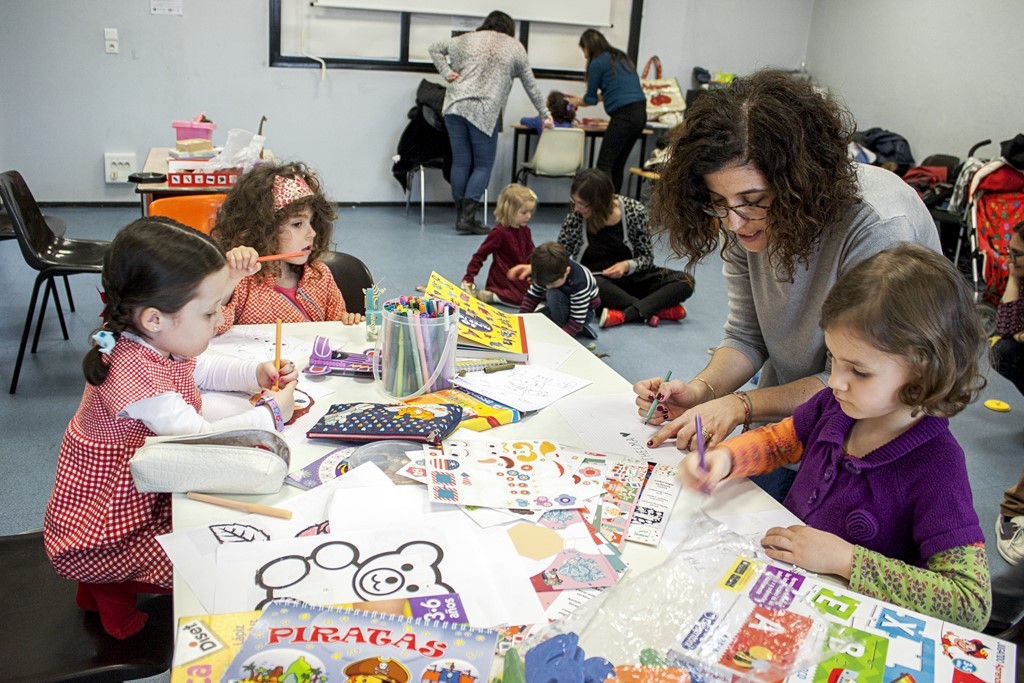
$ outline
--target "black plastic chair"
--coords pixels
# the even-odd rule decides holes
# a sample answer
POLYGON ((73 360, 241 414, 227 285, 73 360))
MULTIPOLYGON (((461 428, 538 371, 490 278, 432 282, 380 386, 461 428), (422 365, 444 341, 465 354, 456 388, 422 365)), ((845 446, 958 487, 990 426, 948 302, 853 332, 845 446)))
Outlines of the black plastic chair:
MULTIPOLYGON (((15 393, 41 286, 45 286, 31 351, 36 352, 49 296, 59 298, 53 278, 82 273, 101 273, 104 257, 110 245, 109 241, 71 240, 57 235, 49 226, 23 178, 17 171, 8 171, 0 174, 0 196, 11 219, 12 226, 26 263, 37 272, 9 392, 15 393)), ((56 308, 64 339, 69 339, 66 323, 58 300, 56 308)), ((65 281, 69 296, 70 288, 65 281)))
POLYGON ((328 266, 344 300, 347 311, 365 315, 365 296, 362 290, 373 286, 373 278, 365 263, 351 254, 335 251, 326 251, 320 259, 328 266))
POLYGON ((140 633, 123 640, 118 640, 104 632, 97 613, 81 611, 75 603, 76 583, 57 576, 45 552, 41 530, 24 534, 0 537, 0 585, 4 586, 4 597, 0 603, 0 659, 3 663, 4 681, 46 682, 85 681, 92 683, 114 683, 159 675, 169 668, 173 649, 173 604, 170 596, 159 596, 140 602, 140 609, 151 616, 140 633))

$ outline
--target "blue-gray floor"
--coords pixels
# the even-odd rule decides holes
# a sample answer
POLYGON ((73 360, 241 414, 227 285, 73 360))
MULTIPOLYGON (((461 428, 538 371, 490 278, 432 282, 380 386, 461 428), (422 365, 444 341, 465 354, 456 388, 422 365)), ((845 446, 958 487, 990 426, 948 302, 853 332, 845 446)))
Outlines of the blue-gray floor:
MULTIPOLYGON (((0 320, 4 321, 0 335, 0 415, 3 426, 3 455, 0 459, 0 535, 39 527, 52 480, 62 433, 79 400, 84 382, 79 365, 100 310, 99 276, 81 275, 71 277, 78 312, 67 315, 72 340, 64 342, 51 307, 37 353, 26 358, 17 395, 7 394, 35 272, 24 263, 17 244, 11 239, 0 243, 0 320)), ((457 236, 452 227, 452 209, 428 206, 425 227, 418 225, 418 212, 395 207, 365 207, 342 205, 335 229, 336 249, 359 255, 391 296, 409 294, 435 270, 457 283, 482 237, 457 236)), ((718 344, 725 315, 726 296, 719 263, 714 257, 698 269, 696 293, 686 305, 689 315, 683 322, 664 322, 657 330, 633 324, 600 332, 596 350, 611 367, 630 380, 663 375, 670 367, 677 378, 691 377, 707 363, 708 348, 718 344)), ((982 400, 996 397, 1014 406, 1010 413, 994 413, 977 402, 952 420, 952 429, 967 453, 975 504, 988 540, 988 552, 994 575, 1005 571, 1007 566, 994 549, 994 521, 1003 490, 1017 481, 1021 469, 1024 438, 1020 417, 1024 400, 1008 382, 992 372, 982 400)), ((138 216, 138 208, 52 208, 45 211, 67 220, 68 237, 110 239, 120 227, 138 216)), ((560 207, 542 207, 531 226, 536 243, 554 239, 565 210, 560 207)), ((659 261, 665 262, 667 251, 661 247, 659 261)))

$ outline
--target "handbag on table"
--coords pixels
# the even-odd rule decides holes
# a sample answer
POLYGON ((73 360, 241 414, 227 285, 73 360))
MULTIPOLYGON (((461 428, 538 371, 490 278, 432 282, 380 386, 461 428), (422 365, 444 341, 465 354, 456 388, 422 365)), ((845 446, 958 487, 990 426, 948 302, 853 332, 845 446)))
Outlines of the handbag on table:
POLYGON ((641 77, 641 84, 647 99, 646 111, 648 120, 656 120, 667 113, 678 113, 684 111, 686 107, 685 100, 678 82, 676 78, 664 78, 662 74, 662 66, 659 57, 655 55, 650 58, 645 65, 641 77), (648 77, 653 65, 654 71, 653 77, 648 77))
POLYGON ((161 437, 149 437, 128 462, 137 491, 182 493, 193 491, 210 493, 261 494, 276 493, 281 487, 290 465, 290 451, 286 442, 276 432, 254 429, 242 429, 187 436, 161 437))

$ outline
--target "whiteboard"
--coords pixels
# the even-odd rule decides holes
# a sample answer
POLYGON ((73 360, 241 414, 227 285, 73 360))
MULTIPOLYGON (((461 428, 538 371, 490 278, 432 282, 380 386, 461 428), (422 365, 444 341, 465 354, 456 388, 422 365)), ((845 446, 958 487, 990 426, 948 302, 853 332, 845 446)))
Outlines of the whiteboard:
POLYGON ((515 20, 597 27, 608 27, 612 25, 612 0, 500 0, 484 3, 479 0, 432 0, 428 3, 410 0, 315 0, 314 4, 328 7, 395 12, 410 12, 451 16, 484 17, 494 10, 504 11, 515 20))
MULTIPOLYGON (((369 68, 431 72, 435 71, 427 50, 433 43, 450 38, 457 33, 475 29, 481 22, 482 7, 489 11, 493 5, 479 0, 475 3, 477 16, 437 14, 437 6, 415 12, 386 11, 330 6, 325 3, 352 4, 349 0, 271 0, 270 46, 272 66, 317 66, 316 60, 323 60, 328 68, 369 68)), ((585 60, 578 46, 580 35, 590 26, 564 23, 520 20, 520 16, 512 15, 517 22, 516 34, 526 45, 530 64, 539 77, 580 79, 585 69, 585 60)), ((611 44, 627 52, 632 39, 639 37, 639 10, 643 0, 600 0, 608 9, 603 13, 612 25, 600 28, 611 44)), ((579 0, 572 0, 569 5, 580 5, 579 0)), ((395 4, 401 0, 383 0, 395 4)))

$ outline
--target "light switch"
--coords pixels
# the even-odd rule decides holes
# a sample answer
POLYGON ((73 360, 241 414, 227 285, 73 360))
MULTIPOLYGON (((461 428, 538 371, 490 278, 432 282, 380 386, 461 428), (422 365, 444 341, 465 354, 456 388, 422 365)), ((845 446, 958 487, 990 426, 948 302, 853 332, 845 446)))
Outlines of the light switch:
POLYGON ((114 28, 104 28, 104 40, 109 41, 113 40, 115 41, 119 39, 118 33, 118 29, 114 28))

